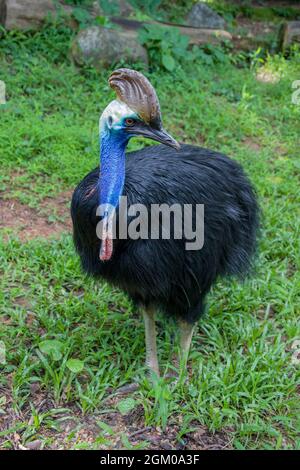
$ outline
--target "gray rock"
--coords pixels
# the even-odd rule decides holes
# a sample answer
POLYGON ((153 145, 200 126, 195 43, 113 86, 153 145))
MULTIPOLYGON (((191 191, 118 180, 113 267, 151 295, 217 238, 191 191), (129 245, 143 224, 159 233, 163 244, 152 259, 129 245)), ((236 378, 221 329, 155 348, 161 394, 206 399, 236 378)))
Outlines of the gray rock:
POLYGON ((95 68, 110 67, 115 63, 123 60, 128 63, 144 62, 147 66, 148 62, 147 50, 139 44, 137 40, 136 33, 115 30, 97 26, 92 26, 80 32, 74 40, 71 49, 72 56, 76 64, 81 65, 85 63, 91 63, 95 68))
POLYGON ((298 43, 296 44, 300 44, 300 21, 291 21, 284 24, 280 32, 280 45, 282 50, 284 51, 292 45, 298 43))
POLYGON ((200 2, 194 5, 187 18, 187 24, 194 27, 205 28, 220 29, 224 29, 226 26, 225 20, 219 15, 205 4, 200 2))
MULTIPOLYGON (((5 26, 7 30, 16 29, 24 30, 29 29, 38 29, 42 25, 48 14, 56 16, 58 9, 61 8, 67 13, 71 13, 72 7, 50 0, 6 0, 6 17, 5 26)), ((1 4, 2 0, 0 0, 0 13, 1 11, 1 4)))
POLYGON ((42 441, 40 440, 35 440, 33 441, 32 441, 28 443, 26 443, 26 448, 30 450, 36 450, 40 449, 42 445, 42 441))

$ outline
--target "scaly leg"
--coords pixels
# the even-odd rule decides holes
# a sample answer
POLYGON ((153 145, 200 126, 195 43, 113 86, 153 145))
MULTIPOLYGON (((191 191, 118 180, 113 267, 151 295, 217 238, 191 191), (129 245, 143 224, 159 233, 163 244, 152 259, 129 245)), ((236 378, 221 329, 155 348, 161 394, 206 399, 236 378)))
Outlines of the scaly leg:
POLYGON ((159 368, 157 354, 156 336, 155 315, 153 308, 149 307, 143 309, 143 315, 145 327, 146 356, 146 364, 149 369, 159 376, 159 368))
POLYGON ((186 366, 188 358, 191 342, 194 330, 195 325, 193 324, 188 323, 184 321, 180 320, 179 322, 180 336, 180 360, 184 361, 183 362, 183 365, 186 366))

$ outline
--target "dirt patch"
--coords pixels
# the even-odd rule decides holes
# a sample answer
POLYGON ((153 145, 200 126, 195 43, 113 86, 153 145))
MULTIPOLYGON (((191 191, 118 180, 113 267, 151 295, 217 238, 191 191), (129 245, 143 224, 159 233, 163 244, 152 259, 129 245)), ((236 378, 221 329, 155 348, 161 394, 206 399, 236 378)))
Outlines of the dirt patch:
MULTIPOLYGON (((96 411, 89 415, 82 415, 74 403, 62 403, 58 406, 48 394, 36 382, 30 385, 28 402, 21 411, 14 411, 11 390, 11 381, 9 377, 7 386, 0 386, 0 397, 5 397, 4 402, 0 407, 4 413, 1 415, 0 434, 0 448, 21 449, 39 448, 50 449, 68 449, 81 446, 99 449, 124 449, 124 438, 133 446, 141 446, 146 449, 163 450, 209 450, 230 449, 233 434, 231 429, 220 432, 212 433, 205 427, 196 422, 190 423, 190 431, 179 437, 180 425, 178 417, 163 430, 158 427, 146 425, 144 421, 144 410, 141 404, 125 416, 112 408, 105 415, 96 411), (40 415, 47 414, 55 421, 55 429, 50 423, 43 425, 31 435, 27 430, 32 424, 32 412, 29 404, 29 400, 33 405, 40 415), (106 423, 108 431, 106 431, 100 423, 106 423)), ((115 397, 105 402, 108 409, 124 395, 115 397)))
POLYGON ((46 198, 41 204, 39 210, 33 209, 26 205, 22 204, 18 201, 14 199, 1 199, 0 204, 0 229, 11 229, 23 242, 38 237, 48 238, 51 236, 58 236, 64 232, 70 232, 72 227, 69 211, 69 206, 71 198, 71 191, 67 191, 54 198, 46 198))
POLYGON ((257 151, 257 152, 261 150, 261 146, 260 143, 259 143, 252 138, 250 137, 245 137, 242 142, 248 147, 252 150, 257 151))
POLYGON ((59 194, 55 197, 48 197, 44 199, 40 205, 40 211, 45 213, 48 215, 53 214, 58 217, 67 222, 71 227, 70 210, 70 206, 73 190, 68 190, 59 194))

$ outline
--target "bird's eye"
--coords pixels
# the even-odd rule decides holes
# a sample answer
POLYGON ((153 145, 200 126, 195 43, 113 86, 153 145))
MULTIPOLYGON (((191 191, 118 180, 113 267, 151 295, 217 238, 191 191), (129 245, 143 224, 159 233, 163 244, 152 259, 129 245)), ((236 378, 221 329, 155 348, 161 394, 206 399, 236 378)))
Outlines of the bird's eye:
POLYGON ((126 120, 125 118, 125 125, 128 126, 133 126, 135 122, 135 120, 131 118, 127 118, 126 120))

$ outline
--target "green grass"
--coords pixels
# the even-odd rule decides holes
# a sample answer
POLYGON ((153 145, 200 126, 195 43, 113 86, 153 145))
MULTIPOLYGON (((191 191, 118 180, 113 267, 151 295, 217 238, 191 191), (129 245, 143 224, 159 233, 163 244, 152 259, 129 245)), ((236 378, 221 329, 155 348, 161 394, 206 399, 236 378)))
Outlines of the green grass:
MULTIPOLYGON (((6 364, 0 365, 0 413, 8 413, 4 397, 10 388, 11 408, 17 417, 9 430, 0 427, 0 440, 2 448, 10 448, 16 429, 23 445, 35 439, 42 439, 44 447, 51 446, 60 434, 60 417, 73 410, 79 421, 86 416, 99 416, 99 436, 92 442, 84 439, 74 444, 72 430, 65 438, 64 446, 91 448, 109 445, 115 431, 100 420, 103 413, 117 410, 112 397, 116 389, 130 382, 140 383, 129 408, 141 408, 145 425, 164 427, 179 422, 178 440, 199 422, 213 432, 224 430, 234 448, 299 448, 299 365, 292 362, 294 340, 300 339, 299 316, 299 129, 300 107, 291 103, 292 82, 300 77, 300 55, 296 53, 288 60, 281 57, 268 58, 266 69, 280 72, 280 81, 274 84, 257 82, 255 67, 237 68, 228 61, 208 66, 200 63, 177 68, 175 73, 157 72, 150 74, 161 101, 165 126, 179 140, 209 147, 227 153, 242 164, 256 186, 263 213, 263 227, 256 272, 253 277, 242 285, 231 281, 218 282, 209 298, 209 309, 194 337, 190 359, 191 373, 188 381, 183 377, 176 383, 163 379, 153 384, 146 378, 144 366, 144 332, 141 318, 124 295, 104 283, 96 283, 82 275, 70 234, 62 235, 61 239, 35 239, 22 244, 16 234, 1 238, 0 281, 0 338, 6 346, 6 364), (35 383, 52 404, 46 411, 39 408, 30 394, 35 383), (41 351, 41 341, 58 340, 59 359, 41 351), (82 371, 71 372, 67 360, 76 358, 85 363, 82 371), (43 433, 42 429, 55 431, 56 435, 43 433)), ((90 69, 78 70, 68 61, 67 54, 71 33, 61 28, 47 28, 34 36, 17 34, 4 37, 0 44, 0 79, 6 82, 8 103, 0 108, 1 196, 18 200, 37 209, 44 198, 74 187, 88 171, 98 164, 98 116, 113 95, 107 84, 108 71, 97 73, 90 69)), ((159 355, 163 373, 168 369, 174 351, 173 342, 176 326, 159 317, 159 355)), ((131 447, 125 433, 122 438, 123 447, 131 447)), ((130 148, 138 148, 147 142, 134 141, 130 148)))

